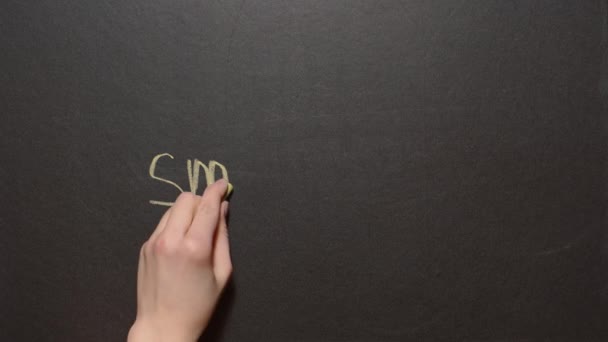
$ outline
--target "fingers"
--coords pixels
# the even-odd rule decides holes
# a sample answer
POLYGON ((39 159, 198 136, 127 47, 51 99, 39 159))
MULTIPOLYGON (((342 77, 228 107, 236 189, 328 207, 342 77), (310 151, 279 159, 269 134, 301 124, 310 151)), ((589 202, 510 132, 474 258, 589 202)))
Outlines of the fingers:
POLYGON ((226 218, 228 209, 228 202, 224 201, 221 206, 221 210, 220 221, 218 225, 218 230, 215 236, 215 246, 213 258, 214 264, 214 273, 218 282, 221 287, 225 286, 232 272, 232 266, 229 248, 229 241, 227 227, 227 222, 226 218))
POLYGON ((227 183, 224 179, 220 179, 206 188, 198 204, 194 218, 190 227, 187 232, 187 238, 191 239, 203 245, 201 247, 208 247, 210 252, 211 250, 213 239, 220 217, 220 205, 227 190, 227 183))
POLYGON ((179 195, 175 203, 171 209, 166 226, 162 231, 162 235, 165 236, 168 242, 173 242, 181 240, 191 224, 194 216, 194 211, 199 201, 198 197, 193 194, 188 192, 184 192, 179 195))
POLYGON ((184 248, 185 256, 212 268, 219 286, 224 287, 229 279, 232 272, 232 265, 230 256, 226 217, 228 209, 228 202, 223 200, 228 190, 228 183, 223 178, 205 189, 201 198, 191 193, 182 193, 177 199, 173 207, 166 211, 147 243, 153 249, 154 253, 171 253, 184 248))

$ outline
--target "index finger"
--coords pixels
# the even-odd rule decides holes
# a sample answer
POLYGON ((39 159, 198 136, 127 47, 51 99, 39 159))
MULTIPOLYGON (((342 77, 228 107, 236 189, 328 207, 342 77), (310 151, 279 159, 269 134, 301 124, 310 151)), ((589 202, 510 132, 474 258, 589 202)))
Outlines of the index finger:
POLYGON ((194 212, 198 202, 199 201, 198 196, 188 192, 184 192, 179 195, 172 208, 171 208, 167 223, 161 234, 171 241, 179 241, 186 233, 193 220, 194 212))
POLYGON ((206 188, 199 203, 192 223, 186 234, 187 237, 211 244, 215 230, 218 224, 220 216, 220 207, 223 199, 228 190, 228 184, 226 180, 221 179, 206 188))

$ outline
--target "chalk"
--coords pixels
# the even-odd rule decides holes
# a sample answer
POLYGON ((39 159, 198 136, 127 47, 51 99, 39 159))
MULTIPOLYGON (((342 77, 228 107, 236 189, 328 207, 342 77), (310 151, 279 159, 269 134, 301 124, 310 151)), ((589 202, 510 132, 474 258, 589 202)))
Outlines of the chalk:
POLYGON ((228 183, 227 190, 223 198, 223 200, 227 200, 229 198, 232 193, 234 188, 232 184, 230 183, 228 183))

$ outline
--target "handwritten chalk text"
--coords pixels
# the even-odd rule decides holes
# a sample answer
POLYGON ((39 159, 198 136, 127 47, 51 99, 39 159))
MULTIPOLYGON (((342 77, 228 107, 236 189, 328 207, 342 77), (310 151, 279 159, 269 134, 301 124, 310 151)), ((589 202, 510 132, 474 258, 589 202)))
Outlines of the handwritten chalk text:
MULTIPOLYGON (((188 159, 186 165, 191 193, 195 194, 198 189, 199 181, 200 168, 203 168, 205 175, 206 184, 209 185, 215 182, 215 175, 216 167, 220 169, 222 174, 222 178, 229 182, 228 173, 225 166, 213 160, 209 161, 208 165, 206 165, 197 159, 192 160, 188 159)), ((185 192, 178 184, 170 180, 160 177, 155 174, 157 164, 159 160, 164 157, 174 158, 170 153, 162 153, 155 156, 152 160, 149 169, 149 174, 151 178, 171 185, 178 189, 180 192, 185 192)), ((174 202, 159 201, 155 200, 148 201, 153 205, 172 206, 174 202)))

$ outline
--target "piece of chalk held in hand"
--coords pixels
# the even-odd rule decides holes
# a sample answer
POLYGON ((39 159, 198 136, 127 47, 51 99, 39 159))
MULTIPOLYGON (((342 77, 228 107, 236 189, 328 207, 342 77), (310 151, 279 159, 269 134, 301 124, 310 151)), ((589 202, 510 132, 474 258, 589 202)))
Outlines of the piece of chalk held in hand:
POLYGON ((232 184, 230 183, 229 182, 227 188, 226 192, 223 197, 223 200, 227 200, 231 194, 234 188, 232 184))

